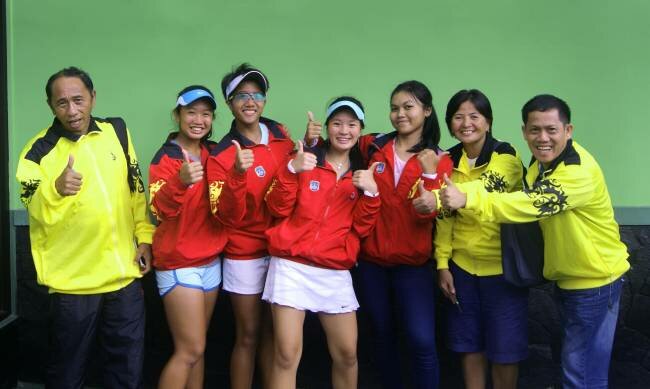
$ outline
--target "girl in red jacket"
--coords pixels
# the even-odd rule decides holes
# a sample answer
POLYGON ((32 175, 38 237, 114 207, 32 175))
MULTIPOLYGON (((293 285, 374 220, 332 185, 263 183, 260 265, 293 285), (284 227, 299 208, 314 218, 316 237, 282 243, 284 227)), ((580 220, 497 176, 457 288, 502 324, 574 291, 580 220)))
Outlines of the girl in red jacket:
MULTIPOLYGON (((429 88, 417 81, 408 81, 398 85, 391 94, 390 107, 390 119, 396 131, 386 134, 372 134, 361 137, 360 146, 363 156, 372 164, 377 163, 375 179, 383 200, 376 226, 362 242, 358 268, 358 290, 360 294, 362 310, 369 316, 373 330, 378 368, 386 388, 402 388, 397 337, 398 331, 393 313, 398 313, 408 341, 413 369, 413 383, 416 388, 437 388, 439 375, 435 336, 434 274, 430 262, 432 251, 432 232, 436 215, 431 190, 440 187, 444 173, 450 174, 454 163, 439 149, 440 131, 429 88)), ((307 137, 310 142, 318 137, 318 123, 309 122, 307 137)))
POLYGON ((302 350, 302 329, 306 310, 317 312, 326 335, 332 361, 332 387, 337 388, 357 388, 357 326, 355 312, 358 306, 348 269, 355 264, 360 245, 360 240, 370 232, 374 225, 380 205, 379 194, 373 176, 375 165, 364 171, 357 143, 364 124, 364 113, 361 103, 350 97, 339 97, 328 107, 326 121, 328 140, 305 152, 300 140, 297 153, 279 170, 266 200, 272 214, 283 219, 267 232, 272 257, 264 291, 263 299, 272 303, 275 350, 270 388, 295 388, 297 368, 302 350))
POLYGON ((272 217, 264 204, 264 197, 277 170, 295 146, 283 125, 262 116, 265 106, 269 81, 262 72, 245 63, 223 77, 221 85, 223 94, 234 117, 230 130, 212 151, 207 168, 212 213, 224 224, 228 232, 228 242, 224 250, 223 268, 224 290, 229 292, 235 318, 236 338, 231 358, 231 389, 249 389, 252 384, 256 352, 261 327, 265 333, 261 338, 260 357, 263 379, 266 383, 273 351, 270 314, 263 321, 261 297, 269 261, 265 231, 271 226, 272 217))
POLYGON ((204 352, 207 332, 221 281, 221 263, 219 257, 226 243, 225 229, 210 215, 207 181, 204 171, 210 150, 215 144, 209 141, 216 104, 212 93, 206 87, 193 85, 184 89, 179 93, 173 115, 180 129, 171 134, 155 156, 150 166, 150 179, 151 209, 159 222, 153 238, 154 265, 159 292, 162 297, 170 330, 174 341, 174 352, 162 371, 159 381, 159 388, 203 388, 204 352))

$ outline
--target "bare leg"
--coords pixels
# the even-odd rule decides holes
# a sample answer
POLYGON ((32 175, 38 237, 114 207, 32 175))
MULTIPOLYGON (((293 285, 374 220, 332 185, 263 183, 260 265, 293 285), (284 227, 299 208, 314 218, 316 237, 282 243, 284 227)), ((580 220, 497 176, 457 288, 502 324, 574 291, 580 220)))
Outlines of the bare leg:
POLYGON ((255 367, 255 356, 258 343, 260 329, 261 309, 262 303, 260 298, 261 294, 247 295, 232 293, 230 295, 235 318, 236 334, 236 339, 231 358, 230 372, 232 389, 250 389, 252 385, 253 375, 255 367))
POLYGON ((516 389, 517 385, 518 373, 518 364, 499 364, 493 363, 491 371, 492 371, 492 380, 494 389, 516 389))
POLYGON ((281 305, 273 304, 271 307, 273 318, 274 342, 274 350, 273 367, 270 379, 270 388, 277 389, 295 389, 296 385, 296 374, 302 352, 303 338, 303 328, 305 312, 281 305))
POLYGON ((332 385, 334 389, 357 389, 358 373, 357 348, 357 324, 355 311, 350 313, 334 314, 328 314, 320 313, 319 317, 327 338, 328 347, 332 361, 332 385))
MULTIPOLYGON (((203 389, 204 375, 204 355, 202 355, 200 359, 195 363, 191 371, 186 387, 186 389, 203 389)), ((210 324, 211 319, 217 299, 219 290, 219 289, 205 293, 204 292, 205 298, 204 302, 205 307, 206 335, 210 324)))
POLYGON ((482 353, 464 353, 462 356, 462 363, 465 385, 466 389, 484 389, 486 385, 486 377, 487 361, 485 355, 482 353))

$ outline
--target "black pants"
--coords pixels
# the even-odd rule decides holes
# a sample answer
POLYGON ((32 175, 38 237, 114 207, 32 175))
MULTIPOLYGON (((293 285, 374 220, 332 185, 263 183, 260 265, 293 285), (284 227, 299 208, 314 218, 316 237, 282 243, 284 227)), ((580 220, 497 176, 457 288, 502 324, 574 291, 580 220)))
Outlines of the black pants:
POLYGON ((144 330, 145 326, 144 295, 138 279, 122 289, 108 293, 89 295, 78 295, 55 293, 51 295, 50 345, 46 389, 75 389, 83 387, 87 362, 96 336, 103 353, 103 387, 107 389, 117 389, 138 388, 142 387, 142 371, 144 352, 144 330))

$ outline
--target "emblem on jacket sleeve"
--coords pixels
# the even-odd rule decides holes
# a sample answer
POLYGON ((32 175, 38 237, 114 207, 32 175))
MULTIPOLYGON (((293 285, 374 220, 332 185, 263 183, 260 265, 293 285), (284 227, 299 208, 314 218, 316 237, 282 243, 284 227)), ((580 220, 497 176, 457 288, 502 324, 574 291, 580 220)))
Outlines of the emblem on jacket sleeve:
POLYGON ((263 178, 266 174, 264 167, 260 165, 260 166, 255 167, 255 169, 254 170, 256 175, 261 178, 262 176, 263 178))
POLYGON ((552 216, 566 209, 568 204, 567 199, 568 197, 557 181, 553 179, 549 180, 543 180, 535 182, 531 191, 527 194, 534 199, 533 204, 538 210, 538 217, 552 216))
POLYGON ((480 178, 483 182, 485 189, 489 192, 505 192, 506 186, 506 182, 504 176, 492 170, 488 170, 481 174, 480 178))
POLYGON ((32 197, 38 188, 42 180, 34 179, 30 179, 28 180, 20 182, 22 189, 20 197, 21 202, 26 206, 31 202, 32 197))
POLYGON ((379 174, 383 173, 385 169, 385 164, 384 162, 380 162, 376 167, 375 171, 379 174))
POLYGON ((316 180, 311 180, 309 184, 309 187, 311 191, 315 192, 319 190, 320 186, 320 182, 316 180))

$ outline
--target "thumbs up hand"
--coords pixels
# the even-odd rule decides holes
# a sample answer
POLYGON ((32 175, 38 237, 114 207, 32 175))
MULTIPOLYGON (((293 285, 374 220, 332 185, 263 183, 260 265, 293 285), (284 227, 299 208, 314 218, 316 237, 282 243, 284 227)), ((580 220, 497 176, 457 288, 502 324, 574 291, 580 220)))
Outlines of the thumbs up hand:
POLYGON ((417 154, 417 158, 422 168, 424 174, 436 174, 438 164, 443 155, 448 154, 448 152, 442 152, 438 155, 435 150, 425 148, 417 154))
POLYGON ((454 210, 465 207, 467 199, 467 195, 459 190, 455 185, 451 179, 445 174, 444 176, 444 180, 447 186, 440 190, 440 198, 443 208, 450 210, 454 210))
POLYGON ((294 159, 292 159, 290 163, 296 173, 299 173, 305 171, 309 171, 313 170, 316 166, 317 162, 317 157, 312 153, 304 151, 303 141, 298 140, 298 149, 295 155, 294 159))
POLYGON ((378 192, 377 185, 374 179, 374 172, 377 166, 381 162, 375 162, 366 170, 356 170, 353 175, 352 180, 353 185, 360 190, 375 194, 378 192))
POLYGON ((244 173, 253 165, 254 161, 254 155, 252 150, 248 149, 242 149, 238 141, 232 139, 232 143, 236 146, 235 165, 236 170, 240 172, 240 173, 244 173))
POLYGON ((437 201, 435 195, 430 191, 426 190, 423 180, 420 180, 418 187, 419 196, 413 200, 413 205, 417 213, 425 215, 434 212, 437 208, 437 201))
POLYGON ((195 183, 202 180, 203 176, 203 167, 200 161, 192 162, 189 157, 187 151, 183 149, 184 161, 179 171, 179 177, 182 183, 186 185, 186 186, 190 186, 195 183))
POLYGON ((308 146, 313 146, 314 141, 318 140, 321 135, 322 129, 322 123, 315 121, 313 113, 310 111, 307 112, 308 120, 305 136, 304 138, 308 146))
POLYGON ((70 153, 67 164, 60 175, 55 181, 55 188, 60 196, 69 196, 76 195, 80 191, 82 183, 82 175, 73 169, 74 161, 74 157, 70 153))

